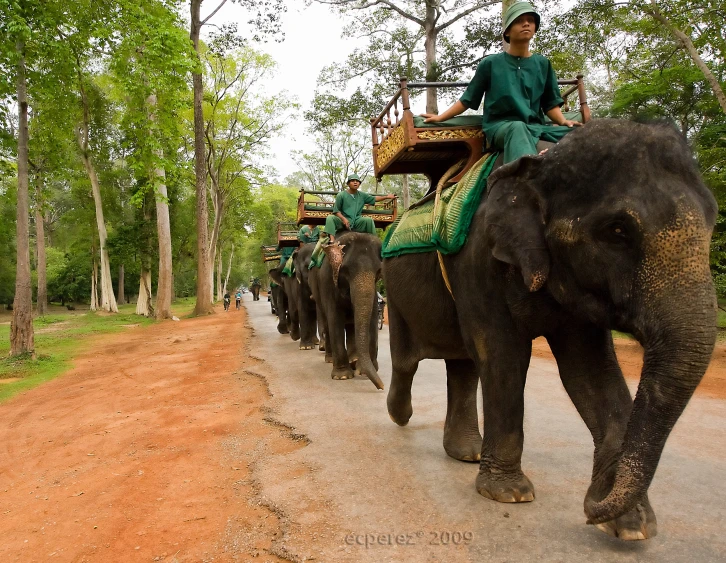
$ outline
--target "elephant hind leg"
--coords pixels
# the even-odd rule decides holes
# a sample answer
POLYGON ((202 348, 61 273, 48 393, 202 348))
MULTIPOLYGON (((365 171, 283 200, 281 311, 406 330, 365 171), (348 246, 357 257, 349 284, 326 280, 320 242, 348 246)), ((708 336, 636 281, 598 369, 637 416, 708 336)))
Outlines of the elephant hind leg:
POLYGON ((481 457, 482 437, 479 431, 477 408, 477 391, 479 379, 475 365, 472 360, 446 360, 447 376, 447 410, 443 443, 445 451, 449 456, 459 460, 472 462, 479 461, 481 457))

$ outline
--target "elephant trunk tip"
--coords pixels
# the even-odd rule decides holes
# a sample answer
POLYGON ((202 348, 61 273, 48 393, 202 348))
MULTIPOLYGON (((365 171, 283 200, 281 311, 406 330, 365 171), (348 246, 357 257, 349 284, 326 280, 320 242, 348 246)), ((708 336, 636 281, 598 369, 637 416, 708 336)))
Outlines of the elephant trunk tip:
POLYGON ((585 514, 587 518, 586 524, 591 525, 602 524, 616 519, 629 511, 637 505, 638 498, 629 498, 630 495, 611 492, 606 498, 598 502, 590 500, 586 500, 585 505, 585 514))

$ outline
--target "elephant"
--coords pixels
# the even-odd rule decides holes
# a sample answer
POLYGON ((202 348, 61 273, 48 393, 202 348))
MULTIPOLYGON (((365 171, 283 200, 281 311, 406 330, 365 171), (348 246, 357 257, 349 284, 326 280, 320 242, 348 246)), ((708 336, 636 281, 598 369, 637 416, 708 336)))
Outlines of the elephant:
POLYGON ((258 301, 259 299, 261 284, 259 281, 254 281, 256 282, 253 282, 250 289, 253 296, 253 301, 258 301))
POLYGON ((314 267, 309 273, 309 282, 318 310, 324 336, 326 359, 332 359, 333 366, 331 376, 336 381, 354 378, 352 362, 358 371, 369 378, 380 391, 384 386, 378 374, 378 344, 376 283, 381 274, 381 242, 376 236, 364 233, 345 232, 336 238, 336 242, 324 247, 326 258, 319 269, 314 267))
POLYGON ((293 254, 293 258, 295 269, 295 278, 299 286, 299 293, 298 308, 300 331, 300 350, 306 350, 315 349, 316 345, 319 344, 318 334, 318 328, 317 307, 316 302, 313 298, 309 282, 309 267, 311 256, 317 243, 307 243, 302 246, 293 254))
POLYGON ((524 502, 534 500, 534 487, 522 470, 524 390, 534 337, 545 336, 556 360, 562 384, 591 433, 595 445, 592 478, 583 504, 588 523, 623 540, 647 539, 657 534, 657 524, 647 494, 668 436, 707 368, 716 338, 716 296, 709 268, 709 242, 717 214, 717 204, 702 180, 684 138, 667 124, 644 124, 602 118, 572 132, 543 155, 525 157, 494 170, 472 220, 467 241, 459 253, 442 257, 450 287, 448 291, 435 253, 411 254, 383 260, 383 274, 388 296, 392 375, 386 406, 393 421, 404 427, 412 416, 411 385, 419 361, 427 357, 446 360, 448 399, 443 448, 456 459, 481 462, 475 486, 481 495, 500 502, 524 502), (644 366, 634 402, 631 397, 614 352, 611 328, 634 335, 644 348, 644 366), (484 415, 483 440, 477 424, 476 392, 481 381, 484 415))
POLYGON ((295 279, 283 274, 284 264, 282 264, 269 272, 270 277, 275 281, 276 286, 273 290, 273 297, 278 317, 278 332, 282 334, 289 334, 293 341, 299 340, 300 336, 297 305, 298 295, 299 291, 297 287, 298 285, 295 279))

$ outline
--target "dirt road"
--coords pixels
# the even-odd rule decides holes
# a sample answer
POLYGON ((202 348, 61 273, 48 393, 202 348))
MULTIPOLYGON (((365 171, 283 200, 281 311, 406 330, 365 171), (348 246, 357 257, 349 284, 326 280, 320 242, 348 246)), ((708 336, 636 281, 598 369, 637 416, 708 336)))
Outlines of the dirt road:
MULTIPOLYGON (((582 504, 591 468, 592 444, 586 429, 562 389, 554 366, 543 348, 532 361, 527 387, 524 468, 535 484, 537 499, 531 504, 503 505, 481 498, 474 489, 477 466, 448 459, 441 446, 446 393, 442 362, 423 361, 414 384, 414 417, 405 429, 394 425, 386 415, 385 396, 366 379, 333 381, 319 351, 299 351, 297 343, 277 333, 267 302, 245 298, 245 310, 162 324, 99 338, 92 352, 81 358, 72 372, 0 406, 0 513, 3 525, 0 561, 316 561, 320 562, 609 561, 724 561, 726 545, 720 529, 726 496, 720 487, 726 468, 726 403, 703 394, 694 398, 672 434, 650 492, 659 521, 659 536, 648 542, 623 544, 584 524, 582 504)), ((391 376, 386 327, 381 333, 381 374, 386 384, 391 376)))

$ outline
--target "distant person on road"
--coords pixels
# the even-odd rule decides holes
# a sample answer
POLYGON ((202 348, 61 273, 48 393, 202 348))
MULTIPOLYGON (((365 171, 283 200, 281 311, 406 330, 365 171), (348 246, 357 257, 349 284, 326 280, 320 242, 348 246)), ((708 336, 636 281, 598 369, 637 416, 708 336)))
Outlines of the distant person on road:
POLYGON ((231 300, 231 298, 229 293, 228 291, 224 294, 223 298, 224 306, 224 310, 228 312, 231 300))
POLYGON ((240 289, 238 289, 236 293, 236 309, 239 310, 241 305, 242 294, 240 289))

